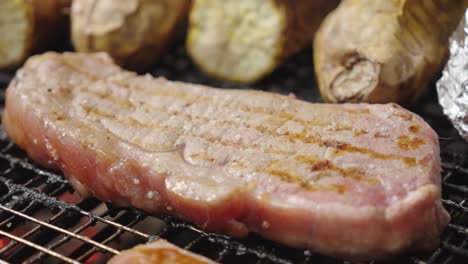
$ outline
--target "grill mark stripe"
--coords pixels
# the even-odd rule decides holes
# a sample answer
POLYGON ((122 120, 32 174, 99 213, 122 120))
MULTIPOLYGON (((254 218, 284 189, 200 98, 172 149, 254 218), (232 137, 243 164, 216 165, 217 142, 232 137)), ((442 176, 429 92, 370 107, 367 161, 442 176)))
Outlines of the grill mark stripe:
POLYGON ((273 175, 277 176, 280 179, 285 182, 298 184, 299 186, 308 191, 314 192, 317 191, 333 191, 342 194, 346 191, 344 186, 336 184, 325 185, 319 184, 312 184, 302 178, 301 177, 282 170, 270 169, 266 168, 268 169, 263 170, 263 172, 273 175))
POLYGON ((319 169, 319 170, 332 171, 336 172, 345 178, 351 178, 355 180, 368 183, 372 185, 376 185, 380 183, 377 179, 373 178, 366 177, 364 173, 360 173, 359 171, 355 171, 356 168, 344 168, 337 166, 330 162, 325 160, 320 160, 315 157, 302 155, 299 155, 295 157, 296 160, 301 161, 308 164, 313 165, 324 162, 325 161, 326 163, 325 167, 319 169))

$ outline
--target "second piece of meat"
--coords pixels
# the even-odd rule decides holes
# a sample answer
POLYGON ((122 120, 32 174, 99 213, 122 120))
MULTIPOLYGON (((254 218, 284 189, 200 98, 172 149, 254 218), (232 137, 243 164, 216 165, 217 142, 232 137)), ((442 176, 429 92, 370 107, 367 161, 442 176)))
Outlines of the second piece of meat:
POLYGON ((115 256, 107 264, 121 264, 119 263, 128 264, 216 264, 216 263, 206 258, 187 251, 180 248, 164 240, 158 240, 151 243, 143 245, 138 245, 131 249, 126 250, 115 256))

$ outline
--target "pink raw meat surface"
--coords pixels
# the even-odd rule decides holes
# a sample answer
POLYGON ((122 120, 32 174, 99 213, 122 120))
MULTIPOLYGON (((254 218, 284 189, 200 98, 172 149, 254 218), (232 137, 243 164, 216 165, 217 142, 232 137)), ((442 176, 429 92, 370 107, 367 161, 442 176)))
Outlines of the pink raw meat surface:
POLYGON ((7 91, 3 125, 8 135, 36 161, 44 166, 62 171, 77 191, 122 206, 133 206, 146 211, 174 214, 193 222, 209 231, 222 232, 240 238, 254 231, 265 237, 294 247, 309 248, 328 255, 356 259, 380 258, 409 249, 423 249, 435 246, 442 231, 449 221, 449 216, 441 204, 440 161, 437 135, 420 117, 394 104, 379 105, 357 104, 312 104, 282 95, 250 90, 225 90, 138 75, 122 70, 103 54, 48 53, 30 58, 11 83, 7 91))

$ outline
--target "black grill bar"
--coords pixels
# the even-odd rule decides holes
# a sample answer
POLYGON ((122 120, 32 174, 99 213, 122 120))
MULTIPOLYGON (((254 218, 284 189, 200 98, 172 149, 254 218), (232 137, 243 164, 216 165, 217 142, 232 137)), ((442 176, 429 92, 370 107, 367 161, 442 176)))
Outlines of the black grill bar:
POLYGON ((65 234, 70 237, 78 239, 90 244, 100 249, 110 252, 114 254, 118 254, 120 252, 103 244, 97 242, 85 236, 82 236, 74 233, 67 230, 48 223, 29 216, 18 211, 9 208, 2 205, 0 205, 0 209, 21 217, 35 223, 65 234))
MULTIPOLYGON (((20 236, 20 238, 26 239, 36 233, 43 229, 43 226, 37 225, 39 226, 36 226, 32 229, 30 230, 26 233, 20 236)), ((11 243, 1 249, 3 251, 1 251, 2 253, 8 250, 14 246, 15 246, 16 243, 11 243)), ((58 219, 61 214, 59 214, 49 219, 49 222, 53 222, 58 219)), ((13 215, 12 217, 7 220, 12 221, 9 219, 11 219, 16 216, 13 215)), ((49 249, 51 249, 50 247, 49 249)))
MULTIPOLYGON (((137 210, 116 208, 91 198, 79 198, 61 174, 47 170, 30 161, 24 152, 3 136, 0 130, 0 259, 14 263, 103 263, 116 254, 135 245, 160 239, 165 239, 181 247, 223 263, 279 263, 283 264, 309 263, 351 264, 352 262, 326 257, 309 250, 290 249, 254 235, 244 240, 236 240, 227 236, 206 232, 191 224, 172 216, 164 215, 151 216, 137 210)), ((441 237, 442 244, 432 252, 413 252, 390 261, 392 263, 435 264, 442 263, 449 264, 468 263, 468 168, 468 146, 458 135, 451 125, 443 116, 440 108, 437 103, 435 89, 432 89, 413 110, 422 116, 438 133, 440 137, 442 160, 443 203, 452 217, 452 221, 441 237)), ((306 51, 286 62, 288 63, 254 88, 286 94, 293 93, 299 98, 314 102, 320 101, 313 74, 311 50, 306 51)), ((187 58, 183 45, 179 45, 165 56, 159 66, 152 74, 174 80, 192 82, 227 88, 244 88, 237 85, 213 80, 199 73, 187 58)), ((0 88, 5 87, 12 77, 13 72, 0 72, 0 88)), ((4 99, 4 90, 0 89, 0 109, 4 99)), ((371 262, 368 264, 376 264, 381 262, 371 262)))
MULTIPOLYGON (((71 239, 71 237, 67 235, 63 235, 60 239, 53 243, 48 246, 49 249, 53 250, 59 246, 65 243, 71 239)), ((44 256, 43 252, 39 252, 37 253, 31 257, 29 261, 32 263, 36 263, 37 262, 44 256)), ((86 224, 79 227, 71 231, 75 234, 79 233, 90 226, 91 222, 86 223, 86 224)), ((64 211, 61 211, 61 212, 53 217, 56 219, 64 215, 64 211)), ((43 226, 37 226, 37 228, 41 228, 43 226)))
POLYGON ((60 259, 61 260, 67 263, 78 264, 80 263, 63 255, 62 255, 51 250, 31 242, 25 239, 10 234, 10 233, 0 230, 0 235, 7 237, 23 244, 33 248, 50 255, 60 259))

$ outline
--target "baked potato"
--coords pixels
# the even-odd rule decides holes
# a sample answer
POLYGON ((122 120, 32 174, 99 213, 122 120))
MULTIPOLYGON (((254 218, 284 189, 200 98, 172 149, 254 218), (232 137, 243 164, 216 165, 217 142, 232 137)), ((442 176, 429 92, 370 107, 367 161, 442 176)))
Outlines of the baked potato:
POLYGON ((33 53, 44 50, 53 46, 62 40, 66 40, 66 35, 68 24, 68 11, 71 0, 0 0, 0 69, 13 68, 21 65, 27 57, 33 53))
POLYGON ((327 13, 339 4, 337 0, 195 0, 189 17, 189 26, 186 46, 189 54, 195 63, 201 70, 214 77, 230 81, 242 83, 253 83, 270 73, 286 58, 308 46, 312 41, 314 33, 327 13))
POLYGON ((328 102, 365 102, 378 103, 395 102, 408 105, 413 103, 418 99, 430 82, 441 70, 446 61, 448 49, 448 39, 455 28, 462 15, 466 1, 460 0, 343 0, 337 9, 329 14, 317 32, 314 44, 314 61, 316 75, 322 97, 328 102))
POLYGON ((190 0, 73 0, 71 18, 72 42, 76 50, 80 52, 93 52, 104 51, 111 55, 117 63, 126 68, 134 70, 143 70, 153 64, 167 49, 171 41, 187 16, 190 5, 190 0))

